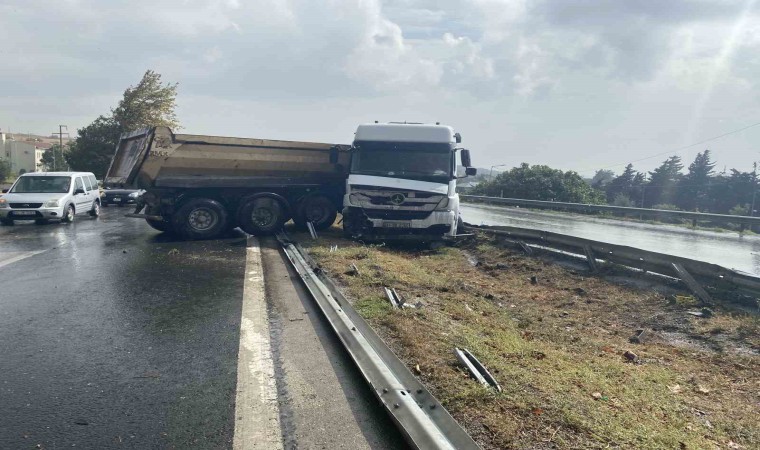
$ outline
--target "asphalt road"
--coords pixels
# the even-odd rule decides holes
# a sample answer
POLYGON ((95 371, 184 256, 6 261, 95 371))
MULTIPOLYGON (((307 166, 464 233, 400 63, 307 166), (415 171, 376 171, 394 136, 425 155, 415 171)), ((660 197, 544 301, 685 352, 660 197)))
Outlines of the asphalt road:
MULTIPOLYGON (((235 410, 241 321, 246 265, 246 236, 238 230, 222 240, 183 243, 155 231, 139 220, 122 218, 125 210, 108 208, 98 220, 78 216, 73 224, 36 225, 21 223, 13 227, 0 227, 0 448, 231 448, 236 426, 235 410)), ((379 407, 296 280, 271 240, 262 242, 262 255, 271 343, 261 351, 272 352, 276 374, 282 448, 397 448, 402 445, 392 424, 379 407)))

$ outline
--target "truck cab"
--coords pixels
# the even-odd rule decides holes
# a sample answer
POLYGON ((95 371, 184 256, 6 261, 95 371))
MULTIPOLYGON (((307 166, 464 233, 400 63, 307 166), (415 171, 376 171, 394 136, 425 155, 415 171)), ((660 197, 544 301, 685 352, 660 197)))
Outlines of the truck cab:
POLYGON ((346 235, 356 238, 405 239, 437 240, 443 238, 456 236, 460 220, 459 197, 456 191, 457 179, 476 174, 476 170, 471 167, 469 151, 458 147, 462 139, 450 126, 413 123, 361 124, 356 131, 351 153, 351 160, 343 206, 343 227, 346 235))

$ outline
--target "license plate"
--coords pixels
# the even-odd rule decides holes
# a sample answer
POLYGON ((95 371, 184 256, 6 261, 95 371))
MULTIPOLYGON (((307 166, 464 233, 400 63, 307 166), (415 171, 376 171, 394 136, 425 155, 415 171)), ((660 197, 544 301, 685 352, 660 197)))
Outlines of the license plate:
POLYGON ((383 223, 383 227, 386 228, 411 228, 411 222, 407 221, 384 221, 383 223))
POLYGON ((114 197, 113 201, 116 202, 121 202, 122 200, 122 199, 118 197, 114 197))
POLYGON ((36 212, 34 211, 14 211, 13 214, 15 216, 32 216, 36 215, 36 212))

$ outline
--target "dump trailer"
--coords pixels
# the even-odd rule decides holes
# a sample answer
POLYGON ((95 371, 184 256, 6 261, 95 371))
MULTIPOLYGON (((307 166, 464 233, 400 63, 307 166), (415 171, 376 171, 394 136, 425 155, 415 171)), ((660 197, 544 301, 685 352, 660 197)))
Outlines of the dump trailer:
POLYGON ((274 234, 290 218, 301 227, 310 222, 317 230, 331 226, 342 206, 350 158, 350 146, 336 144, 178 134, 166 127, 153 127, 122 135, 104 181, 108 187, 145 189, 135 210, 129 217, 143 218, 155 229, 176 233, 187 239, 210 239, 236 227, 254 235, 274 234))

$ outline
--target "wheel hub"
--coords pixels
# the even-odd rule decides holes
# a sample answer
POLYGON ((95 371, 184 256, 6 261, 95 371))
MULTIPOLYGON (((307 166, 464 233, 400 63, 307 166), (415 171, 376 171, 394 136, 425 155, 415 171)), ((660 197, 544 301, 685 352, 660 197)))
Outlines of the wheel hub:
POLYGON ((210 229, 215 226, 218 220, 214 212, 206 208, 198 208, 191 212, 188 217, 188 223, 194 230, 203 231, 210 229))

